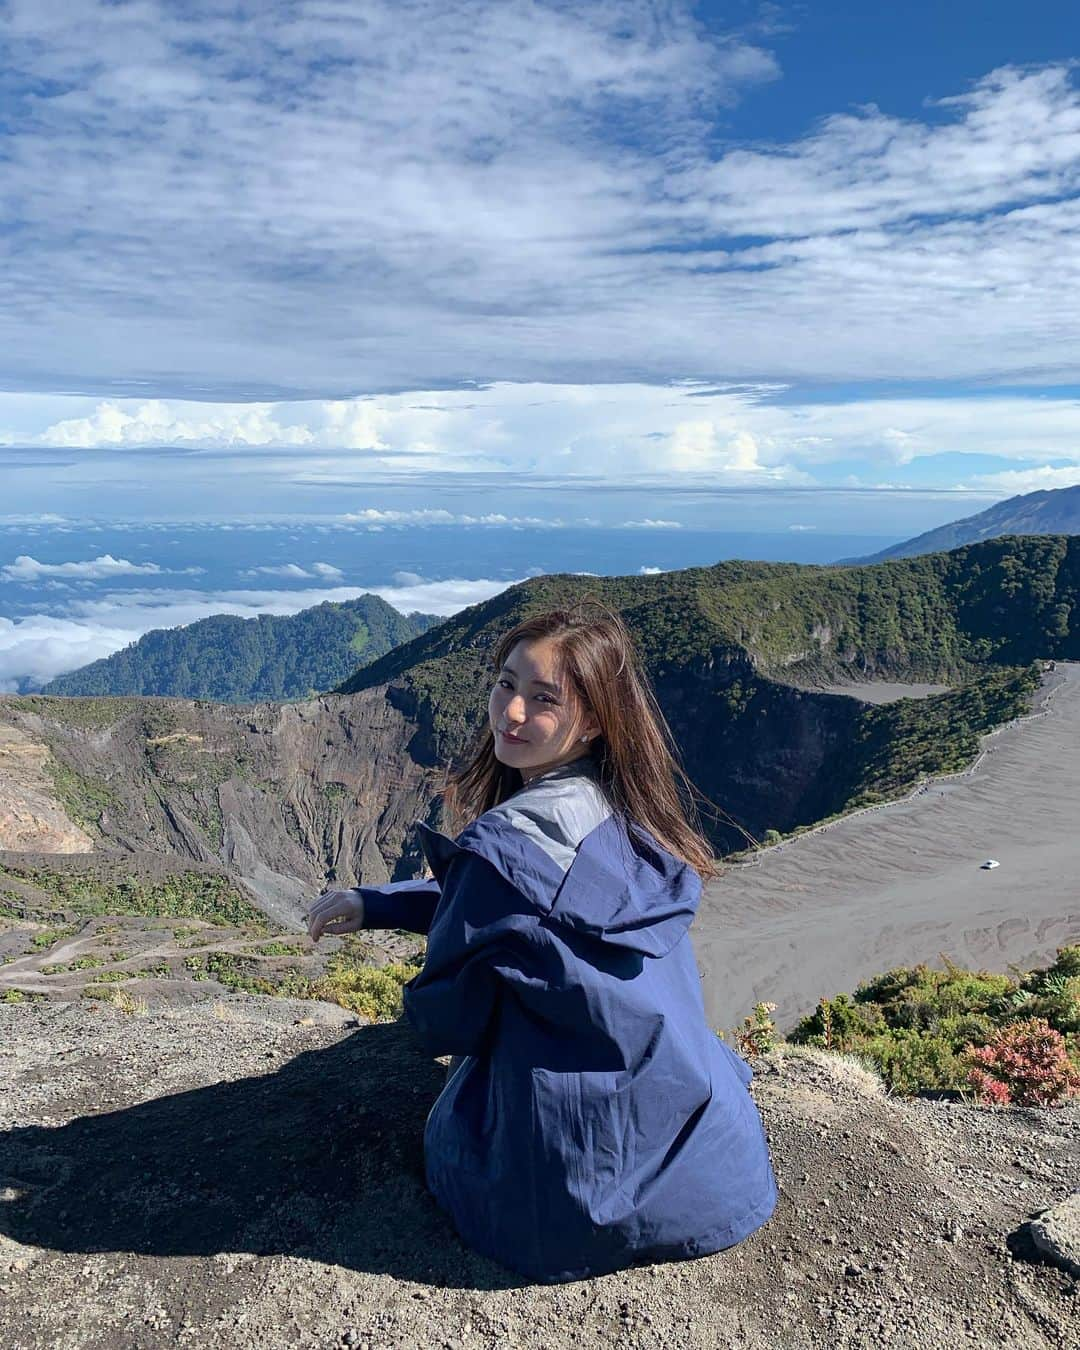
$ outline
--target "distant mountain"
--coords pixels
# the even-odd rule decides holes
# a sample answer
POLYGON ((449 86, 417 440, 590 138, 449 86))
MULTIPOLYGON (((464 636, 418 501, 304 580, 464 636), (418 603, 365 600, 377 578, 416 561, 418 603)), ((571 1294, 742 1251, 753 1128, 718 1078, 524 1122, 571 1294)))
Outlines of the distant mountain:
MULTIPOLYGON (((300 899, 328 880, 349 885, 417 877, 423 862, 410 824, 418 818, 443 828, 436 802, 446 766, 465 762, 487 724, 494 651, 501 636, 526 618, 589 597, 624 615, 677 748, 682 769, 701 795, 700 817, 717 852, 730 852, 773 829, 781 835, 909 791, 920 778, 964 768, 977 754, 979 734, 1028 710, 1038 660, 1080 660, 1080 536, 1013 536, 862 568, 734 561, 643 576, 540 575, 467 607, 366 664, 318 698, 239 705, 186 698, 0 696, 0 736, 12 752, 0 758, 0 851, 79 852, 93 860, 103 852, 179 855, 241 879, 271 916, 298 924, 300 899), (868 680, 948 684, 948 692, 876 705, 825 690, 868 680)), ((139 893, 111 900, 85 877, 77 884, 101 905, 141 903, 139 893)), ((12 889, 0 862, 0 926, 12 889)))
POLYGON ((365 595, 351 601, 323 603, 289 616, 260 615, 251 619, 221 614, 175 628, 152 630, 119 652, 52 680, 40 693, 69 696, 151 695, 203 699, 234 703, 301 698, 332 688, 360 668, 444 621, 443 617, 415 612, 405 616, 376 595, 365 595))
POLYGON ((975 515, 958 520, 868 556, 842 559, 843 564, 865 564, 950 550, 960 546, 1006 535, 1080 534, 1080 485, 1071 487, 1037 491, 1006 499, 975 515))

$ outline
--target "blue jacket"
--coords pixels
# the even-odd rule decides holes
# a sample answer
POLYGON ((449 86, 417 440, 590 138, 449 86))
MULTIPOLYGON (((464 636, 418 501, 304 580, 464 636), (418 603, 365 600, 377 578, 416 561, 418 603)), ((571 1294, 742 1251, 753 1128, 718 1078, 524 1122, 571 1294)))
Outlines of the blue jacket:
POLYGON ((424 966, 404 988, 404 1013, 431 1054, 464 1056, 430 1110, 424 1136, 427 1185, 470 1247, 540 1283, 592 1277, 634 1264, 704 1255, 733 1245, 764 1224, 775 1211, 777 1188, 761 1118, 748 1090, 752 1069, 707 1026, 689 930, 701 896, 701 878, 634 821, 622 826, 599 787, 589 758, 547 772, 467 826, 454 840, 416 821, 433 879, 357 887, 365 900, 365 927, 398 927, 429 935, 424 966))

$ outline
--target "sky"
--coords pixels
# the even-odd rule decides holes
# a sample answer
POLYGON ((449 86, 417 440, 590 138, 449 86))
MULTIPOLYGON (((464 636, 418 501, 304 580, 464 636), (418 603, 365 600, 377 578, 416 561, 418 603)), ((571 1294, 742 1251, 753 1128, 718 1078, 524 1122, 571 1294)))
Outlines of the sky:
MULTIPOLYGON (((463 528, 482 518, 551 522, 561 485, 591 495, 601 516, 703 525, 683 508, 698 495, 715 530, 818 530, 903 538, 1018 493, 1080 484, 1080 12, 1073 0, 868 3, 694 3, 660 0, 0 0, 0 521, 58 523, 367 520, 397 510, 421 529, 459 488, 468 501, 449 510, 463 528), (625 514, 614 493, 647 492, 652 509, 625 514)), ((24 614, 4 596, 20 557, 45 565, 23 537, 0 558, 0 615, 24 614)), ((87 551, 47 565, 95 566, 87 551)))

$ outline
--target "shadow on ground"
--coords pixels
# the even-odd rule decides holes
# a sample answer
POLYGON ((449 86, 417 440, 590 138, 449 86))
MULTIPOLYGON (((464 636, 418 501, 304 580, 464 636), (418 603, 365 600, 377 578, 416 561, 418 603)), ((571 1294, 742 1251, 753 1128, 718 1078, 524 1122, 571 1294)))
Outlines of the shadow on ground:
POLYGON ((445 1079, 445 1068, 420 1051, 406 1023, 370 1025, 324 1049, 302 1053, 272 1073, 176 1093, 121 1110, 81 1116, 55 1128, 19 1127, 0 1135, 0 1231, 22 1244, 71 1253, 118 1251, 164 1256, 204 1256, 224 1252, 281 1253, 415 1281, 504 1289, 527 1282, 466 1250, 424 1186, 423 1131, 428 1112, 445 1079))

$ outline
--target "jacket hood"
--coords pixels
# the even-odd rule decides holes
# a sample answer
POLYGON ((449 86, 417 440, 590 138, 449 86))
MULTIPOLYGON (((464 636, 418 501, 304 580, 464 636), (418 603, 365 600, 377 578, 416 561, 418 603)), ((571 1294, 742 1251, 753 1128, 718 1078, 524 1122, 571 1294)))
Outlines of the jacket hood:
POLYGON ((694 868, 662 847, 642 825, 612 812, 579 841, 565 870, 555 858, 495 808, 475 820, 453 839, 416 820, 422 850, 440 886, 452 859, 461 851, 470 851, 484 858, 552 923, 612 946, 653 957, 665 956, 687 932, 698 908, 703 886, 694 868))

